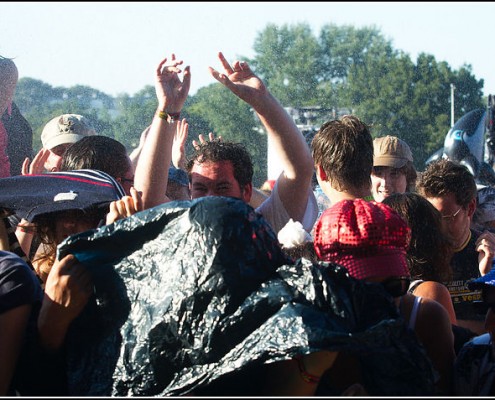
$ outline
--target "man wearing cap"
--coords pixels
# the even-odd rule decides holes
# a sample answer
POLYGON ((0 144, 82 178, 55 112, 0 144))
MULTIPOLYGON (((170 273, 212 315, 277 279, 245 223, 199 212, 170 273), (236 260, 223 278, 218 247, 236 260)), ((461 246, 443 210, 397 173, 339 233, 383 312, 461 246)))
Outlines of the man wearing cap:
POLYGON ((372 193, 375 201, 380 202, 393 193, 401 193, 414 190, 417 174, 413 164, 413 157, 409 145, 398 137, 387 135, 387 136, 374 139, 373 144, 374 153, 373 158, 373 167, 371 175, 372 189, 372 193))
POLYGON ((495 351, 493 339, 495 332, 495 270, 491 270, 488 274, 474 280, 468 282, 468 287, 473 290, 481 290, 484 308, 487 308, 485 320, 485 329, 487 333, 481 335, 474 338, 465 344, 461 349, 454 365, 454 395, 467 396, 491 396, 495 395, 495 351))
POLYGON ((59 171, 62 160, 62 156, 67 147, 86 136, 96 135, 96 131, 86 117, 76 114, 63 114, 52 119, 46 124, 41 134, 42 148, 33 159, 31 164, 29 158, 24 161, 22 172, 23 175, 41 173, 45 170, 49 172, 54 172, 59 171))

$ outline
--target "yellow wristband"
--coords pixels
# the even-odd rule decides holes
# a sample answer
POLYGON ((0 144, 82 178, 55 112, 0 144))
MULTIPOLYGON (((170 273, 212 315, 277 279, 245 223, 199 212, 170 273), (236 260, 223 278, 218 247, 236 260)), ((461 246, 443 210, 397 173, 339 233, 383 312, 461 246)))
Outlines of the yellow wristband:
POLYGON ((166 120, 169 122, 175 122, 179 121, 180 117, 180 113, 166 113, 168 112, 159 111, 157 115, 158 115, 159 118, 166 120))

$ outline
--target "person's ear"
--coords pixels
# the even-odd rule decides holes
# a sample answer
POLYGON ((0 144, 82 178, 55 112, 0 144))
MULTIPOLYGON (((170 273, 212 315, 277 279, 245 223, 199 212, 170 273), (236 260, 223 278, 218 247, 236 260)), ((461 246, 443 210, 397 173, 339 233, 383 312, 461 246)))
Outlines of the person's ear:
POLYGON ((326 181, 328 180, 327 175, 322 166, 320 165, 316 165, 315 167, 316 173, 318 180, 322 181, 326 181))
POLYGON ((473 216, 476 209, 476 205, 477 203, 476 198, 473 198, 468 205, 468 209, 467 207, 468 212, 468 216, 471 218, 473 216))
POLYGON ((242 190, 242 197, 245 202, 248 203, 250 202, 252 196, 253 188, 252 183, 245 184, 242 190))

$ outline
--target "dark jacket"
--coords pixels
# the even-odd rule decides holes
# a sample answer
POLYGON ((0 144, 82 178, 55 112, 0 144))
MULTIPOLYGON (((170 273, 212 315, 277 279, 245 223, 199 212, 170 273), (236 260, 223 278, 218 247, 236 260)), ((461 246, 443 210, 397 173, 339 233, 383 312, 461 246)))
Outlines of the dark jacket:
POLYGON ((20 175, 22 168, 22 163, 26 157, 33 158, 33 131, 28 121, 24 118, 16 104, 13 101, 11 116, 6 111, 2 116, 1 120, 8 134, 8 142, 7 151, 10 161, 10 172, 11 176, 20 175))

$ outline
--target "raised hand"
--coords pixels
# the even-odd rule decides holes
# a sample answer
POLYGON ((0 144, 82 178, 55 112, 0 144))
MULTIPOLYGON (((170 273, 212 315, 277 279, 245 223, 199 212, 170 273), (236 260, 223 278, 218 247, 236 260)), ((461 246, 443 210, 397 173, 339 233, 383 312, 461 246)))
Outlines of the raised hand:
POLYGON ((487 274, 491 270, 493 263, 495 255, 495 234, 488 231, 484 231, 478 238, 475 244, 476 249, 479 253, 478 257, 479 267, 480 272, 482 276, 487 274))
MULTIPOLYGON (((196 149, 202 144, 206 142, 205 136, 202 134, 201 134, 198 136, 199 142, 195 140, 194 139, 192 143, 194 148, 196 149)), ((213 132, 209 132, 208 136, 209 140, 209 141, 220 140, 218 141, 222 140, 222 137, 221 136, 217 136, 219 137, 215 139, 215 134, 214 136, 213 132)))
POLYGON ((178 67, 183 64, 182 60, 176 60, 175 54, 172 54, 169 62, 167 65, 167 58, 163 59, 157 67, 155 79, 155 88, 160 110, 165 111, 170 114, 180 113, 189 92, 191 75, 189 66, 185 66, 183 73, 183 80, 179 79, 179 74, 183 71, 178 67))
POLYGON ((130 216, 144 209, 141 195, 134 187, 130 187, 131 196, 125 196, 118 200, 114 201, 110 203, 110 210, 106 217, 106 225, 110 224, 116 221, 130 216))
POLYGON ((189 126, 186 119, 184 118, 177 122, 177 128, 174 137, 172 148, 172 162, 176 168, 180 169, 185 170, 186 166, 185 144, 187 140, 188 134, 188 128, 189 126))
POLYGON ((219 72, 213 68, 209 67, 210 74, 218 81, 231 90, 234 94, 254 107, 259 105, 256 100, 259 96, 264 95, 267 91, 263 82, 253 73, 246 61, 235 61, 231 66, 225 58, 221 51, 217 54, 224 69, 224 73, 219 72))
POLYGON ((29 158, 25 159, 22 165, 22 169, 21 171, 22 175, 37 174, 42 174, 44 171, 44 166, 50 154, 50 150, 43 148, 38 151, 38 152, 31 162, 29 158))

